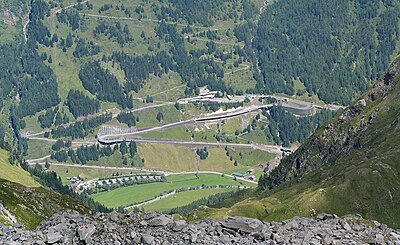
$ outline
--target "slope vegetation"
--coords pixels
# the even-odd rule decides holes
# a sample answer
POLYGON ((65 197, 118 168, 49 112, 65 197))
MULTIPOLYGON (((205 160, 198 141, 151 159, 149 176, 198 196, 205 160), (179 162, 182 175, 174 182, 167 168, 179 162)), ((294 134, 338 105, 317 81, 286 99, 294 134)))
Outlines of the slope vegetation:
POLYGON ((8 225, 16 223, 23 224, 28 228, 33 228, 37 226, 41 220, 50 216, 56 212, 69 209, 76 210, 82 213, 86 213, 89 211, 83 205, 72 199, 66 196, 63 196, 53 191, 45 189, 32 177, 28 173, 18 166, 12 165, 8 162, 9 153, 1 148, 0 150, 0 223, 6 224, 8 225))
POLYGON ((400 181, 398 177, 400 173, 400 161, 398 143, 400 139, 400 101, 398 97, 400 93, 400 61, 398 58, 382 78, 356 102, 324 127, 320 129, 311 137, 293 154, 283 160, 277 169, 273 171, 269 177, 260 178, 259 189, 264 190, 262 194, 240 202, 228 208, 199 210, 195 213, 199 217, 207 215, 219 216, 234 215, 243 215, 260 218, 266 220, 282 220, 296 215, 309 216, 319 213, 335 213, 339 215, 351 214, 360 214, 366 218, 379 220, 393 227, 400 227, 400 181))
POLYGON ((23 224, 28 228, 34 228, 44 219, 59 211, 71 209, 72 210, 76 210, 82 213, 88 213, 88 210, 81 204, 66 196, 64 196, 40 187, 29 188, 19 184, 0 179, 0 223, 7 224, 7 225, 15 223, 23 224))
POLYGON ((25 171, 21 168, 15 165, 11 165, 8 161, 9 154, 6 150, 0 149, 0 179, 9 180, 7 181, 15 182, 28 187, 39 187, 40 185, 25 171))

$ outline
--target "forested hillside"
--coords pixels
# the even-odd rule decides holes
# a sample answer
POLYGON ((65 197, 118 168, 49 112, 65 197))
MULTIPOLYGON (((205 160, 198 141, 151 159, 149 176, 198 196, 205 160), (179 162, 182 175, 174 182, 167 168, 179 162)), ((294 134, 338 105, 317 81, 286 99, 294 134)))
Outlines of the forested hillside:
POLYGON ((260 74, 256 74, 257 88, 267 93, 279 93, 296 94, 295 84, 299 82, 303 83, 308 94, 316 94, 324 101, 330 103, 348 104, 369 87, 372 81, 376 80, 388 66, 398 46, 399 34, 399 19, 400 15, 399 2, 395 0, 354 0, 350 1, 342 0, 335 1, 303 0, 291 0, 287 1, 277 1, 269 6, 260 18, 253 45, 256 50, 259 64, 260 74))

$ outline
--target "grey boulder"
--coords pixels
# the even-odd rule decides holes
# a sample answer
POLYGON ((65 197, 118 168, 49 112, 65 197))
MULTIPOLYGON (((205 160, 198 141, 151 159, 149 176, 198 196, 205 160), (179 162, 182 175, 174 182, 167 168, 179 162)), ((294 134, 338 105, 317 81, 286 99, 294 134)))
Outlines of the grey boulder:
POLYGON ((184 220, 180 220, 176 221, 173 223, 172 230, 176 232, 180 231, 186 227, 187 226, 187 222, 184 220))
POLYGON ((147 245, 151 245, 154 244, 154 237, 148 234, 143 234, 142 237, 142 243, 147 245))
POLYGON ((52 244, 57 242, 61 240, 64 237, 58 232, 51 232, 46 235, 46 239, 48 244, 52 244))
POLYGON ((165 226, 173 222, 172 221, 169 217, 168 217, 164 215, 160 215, 160 216, 152 218, 152 219, 148 221, 148 225, 151 226, 165 226))
POLYGON ((263 224, 260 220, 256 219, 241 217, 237 216, 238 217, 231 217, 223 221, 220 222, 223 227, 235 230, 246 233, 260 232, 263 228, 263 224))

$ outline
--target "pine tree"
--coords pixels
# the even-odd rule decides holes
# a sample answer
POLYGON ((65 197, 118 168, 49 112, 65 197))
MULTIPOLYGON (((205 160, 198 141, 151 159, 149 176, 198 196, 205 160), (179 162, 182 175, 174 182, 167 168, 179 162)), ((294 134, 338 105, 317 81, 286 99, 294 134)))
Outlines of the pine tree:
POLYGON ((62 124, 63 122, 63 117, 62 117, 60 112, 57 112, 55 119, 55 125, 58 126, 62 124))
POLYGON ((73 41, 71 33, 69 33, 66 39, 65 44, 66 48, 70 48, 73 44, 73 41))
POLYGON ((135 142, 133 141, 132 140, 129 144, 129 151, 131 158, 133 158, 137 152, 137 146, 135 142))
POLYGON ((63 124, 65 124, 69 123, 69 119, 66 113, 65 115, 64 113, 63 118, 63 124))
POLYGON ((164 118, 163 113, 162 112, 158 112, 156 117, 157 121, 161 122, 164 118))
POLYGON ((120 151, 122 155, 125 155, 127 152, 127 145, 125 140, 121 142, 120 147, 120 151))

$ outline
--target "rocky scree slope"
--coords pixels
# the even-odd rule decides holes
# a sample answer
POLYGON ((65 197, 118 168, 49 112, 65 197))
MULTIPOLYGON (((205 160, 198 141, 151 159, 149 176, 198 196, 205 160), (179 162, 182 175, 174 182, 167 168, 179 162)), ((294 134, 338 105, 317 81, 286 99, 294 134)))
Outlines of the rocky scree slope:
POLYGON ((51 218, 45 220, 34 230, 25 230, 22 226, 16 225, 9 227, 0 225, 0 244, 116 244, 145 244, 149 245, 156 244, 267 244, 361 244, 369 243, 380 244, 400 244, 400 232, 387 227, 376 221, 368 222, 356 216, 348 216, 341 219, 334 215, 322 214, 312 218, 303 218, 295 217, 289 221, 265 223, 256 219, 240 217, 231 217, 226 219, 216 220, 207 219, 193 223, 187 223, 183 220, 173 220, 172 216, 155 213, 133 214, 121 214, 114 212, 107 214, 98 213, 90 217, 81 215, 75 211, 54 214, 51 218))

